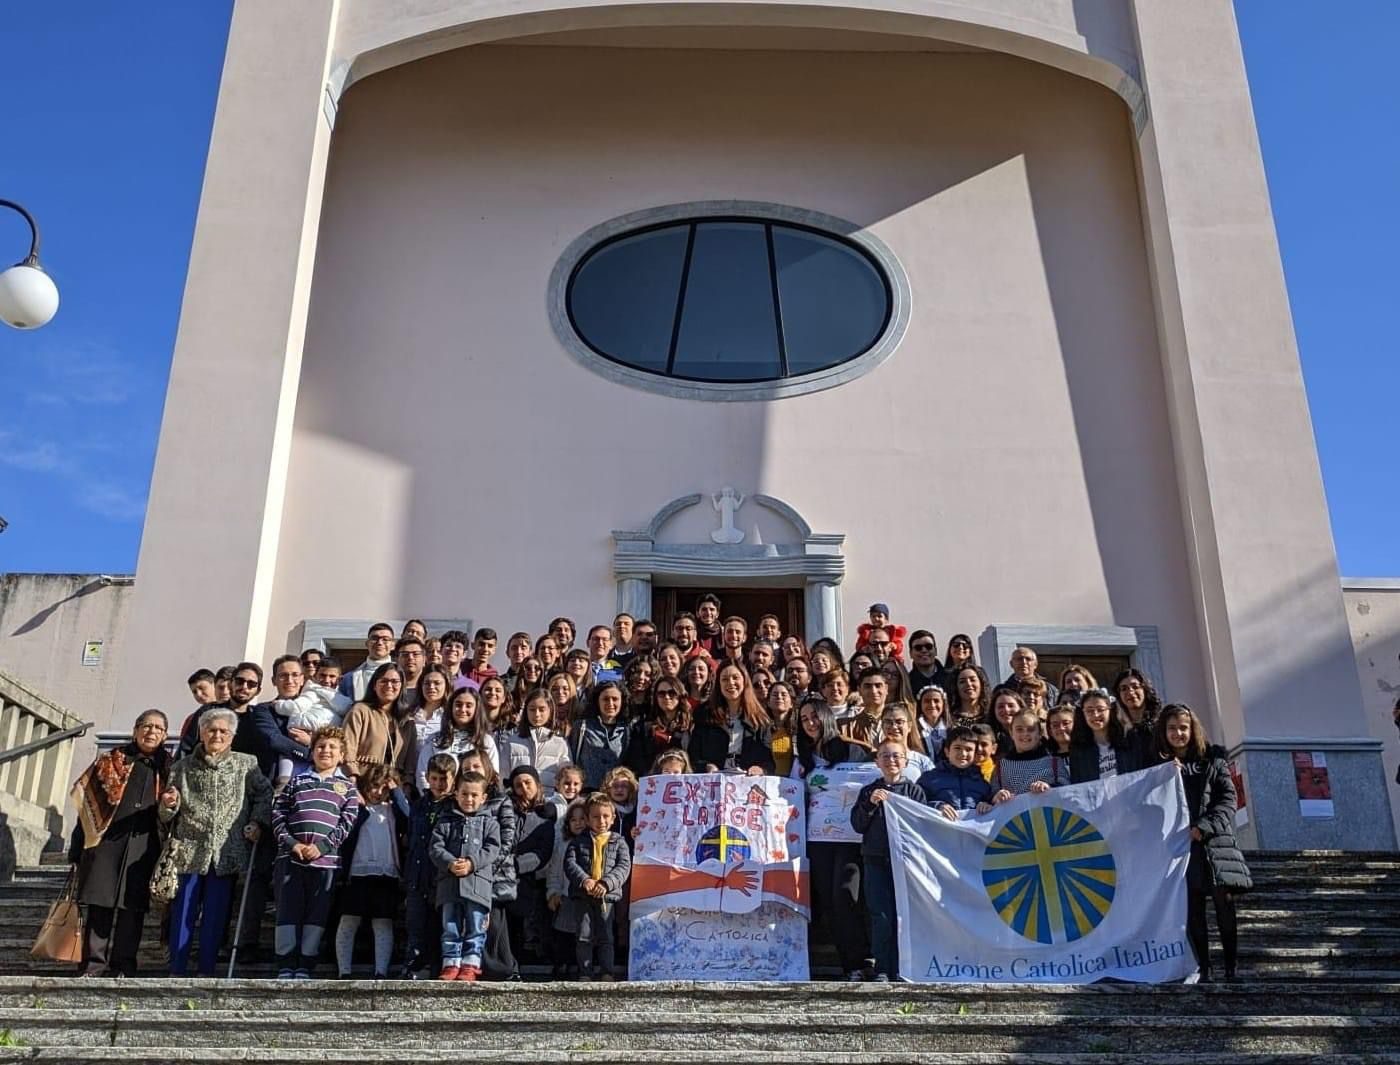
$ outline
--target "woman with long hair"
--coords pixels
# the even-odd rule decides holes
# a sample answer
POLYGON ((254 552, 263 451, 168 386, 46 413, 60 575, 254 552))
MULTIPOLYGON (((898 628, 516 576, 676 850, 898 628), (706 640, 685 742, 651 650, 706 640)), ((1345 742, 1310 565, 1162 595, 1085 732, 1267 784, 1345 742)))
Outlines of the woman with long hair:
POLYGON ((697 712, 701 706, 711 699, 714 687, 714 680, 711 660, 703 655, 698 655, 686 662, 683 671, 683 677, 687 690, 688 704, 693 713, 697 712))
POLYGON ((546 795, 553 790, 559 770, 571 762, 567 740, 557 723, 555 706, 548 692, 537 687, 526 696, 518 724, 514 731, 499 735, 500 763, 507 776, 523 766, 534 767, 546 795))
POLYGON ((991 697, 991 684, 984 670, 977 665, 966 665, 957 669, 952 676, 952 690, 949 694, 952 705, 952 715, 954 722, 963 724, 990 723, 991 697))
POLYGON ((356 778, 374 763, 394 767, 405 743, 403 724, 397 716, 397 703, 403 688, 404 676, 398 665, 386 663, 377 668, 371 677, 363 700, 354 704, 347 713, 343 723, 345 734, 345 771, 356 778))
POLYGON ((546 632, 535 642, 534 655, 541 663, 547 675, 554 669, 562 665, 563 652, 555 636, 546 632))
POLYGON ((1100 687, 1099 682, 1088 668, 1078 664, 1071 664, 1062 671, 1058 683, 1059 696, 1057 702, 1069 701, 1077 704, 1083 693, 1100 687))
POLYGON ((795 737, 797 730, 796 697, 790 685, 783 681, 776 681, 769 688, 764 701, 772 722, 770 746, 777 775, 788 776, 793 762, 795 737))
POLYGON ((578 714, 578 690, 573 678, 561 669, 547 675, 544 687, 549 694, 554 705, 556 726, 567 736, 571 733, 578 714))
POLYGON ((751 775, 771 774, 775 767, 770 747, 772 723, 768 713, 758 699, 743 668, 732 662, 721 666, 714 680, 710 697, 697 713, 688 751, 694 764, 708 772, 721 771, 747 773, 751 775))
POLYGON ((658 669, 655 661, 649 657, 635 656, 627 664, 623 671, 623 679, 627 694, 629 707, 634 715, 651 705, 651 687, 657 678, 658 669))
POLYGON ((887 683, 887 704, 901 704, 909 710, 912 718, 915 708, 915 699, 908 672, 901 662, 892 657, 881 664, 879 668, 887 683))
POLYGON ((421 760, 426 767, 426 760, 421 759, 421 751, 430 747, 441 729, 441 722, 454 681, 445 668, 439 665, 427 665, 420 676, 417 687, 418 700, 415 707, 404 717, 401 726, 405 741, 397 764, 400 780, 411 786, 416 794, 427 793, 426 779, 417 772, 421 760))
POLYGON ((542 662, 532 654, 523 659, 516 668, 510 691, 512 704, 516 707, 523 707, 526 696, 535 689, 543 685, 545 674, 545 668, 542 662))
POLYGON ((489 731, 494 734, 506 733, 514 729, 517 715, 516 708, 511 700, 504 681, 498 676, 484 678, 479 689, 480 705, 489 731))
POLYGON ((1134 771, 1144 766, 1140 749, 1130 736, 1125 720, 1116 703, 1106 690, 1099 688, 1083 693, 1077 711, 1075 730, 1071 737, 1070 768, 1071 783, 1078 783, 1101 779, 1134 771))
POLYGON ((620 681, 605 680, 593 685, 588 698, 588 707, 569 735, 571 761, 583 771, 585 786, 591 791, 600 789, 608 772, 623 763, 626 757, 629 729, 626 717, 626 694, 620 681))
POLYGON ((846 660, 838 644, 832 639, 828 637, 822 637, 813 642, 810 647, 808 656, 812 663, 814 675, 818 677, 835 669, 846 669, 846 660), (818 660, 819 655, 825 658, 824 667, 818 660))
POLYGON ((656 653, 659 677, 681 678, 685 662, 684 654, 675 643, 667 642, 660 645, 656 653))
MULTIPOLYGON (((808 842, 807 849, 813 893, 812 921, 835 946, 842 970, 850 980, 860 980, 870 950, 866 920, 860 902, 862 866, 859 842, 816 841, 808 842)), ((823 769, 854 760, 858 755, 853 745, 841 735, 833 708, 821 697, 809 696, 799 708, 796 754, 790 775, 809 780, 823 769)))
POLYGON ((1150 679, 1137 668, 1129 667, 1116 676, 1111 689, 1128 720, 1134 737, 1142 748, 1147 762, 1151 761, 1156 748, 1154 740, 1156 722, 1162 710, 1162 701, 1150 679))
POLYGON ((481 711, 479 694, 471 688, 461 688, 454 692, 442 717, 440 730, 434 742, 420 750, 418 772, 426 780, 427 764, 433 755, 443 753, 454 756, 460 764, 462 755, 471 751, 479 751, 492 768, 499 772, 499 751, 492 737, 485 713, 481 711))
POLYGON ((1185 704, 1171 704, 1163 708, 1157 720, 1154 735, 1156 753, 1162 761, 1174 761, 1180 768, 1191 819, 1191 852, 1187 875, 1188 896, 1187 933, 1197 958, 1201 982, 1209 982, 1212 970, 1205 908, 1207 897, 1213 902, 1224 955, 1225 980, 1236 980, 1238 926, 1232 892, 1249 890, 1253 886, 1250 872, 1234 837, 1236 793, 1223 748, 1211 744, 1198 716, 1185 704))
POLYGON ((658 754, 673 748, 686 748, 690 739, 693 721, 684 686, 679 678, 662 676, 652 684, 650 705, 641 712, 633 714, 630 724, 627 763, 638 775, 646 775, 651 769, 658 754))

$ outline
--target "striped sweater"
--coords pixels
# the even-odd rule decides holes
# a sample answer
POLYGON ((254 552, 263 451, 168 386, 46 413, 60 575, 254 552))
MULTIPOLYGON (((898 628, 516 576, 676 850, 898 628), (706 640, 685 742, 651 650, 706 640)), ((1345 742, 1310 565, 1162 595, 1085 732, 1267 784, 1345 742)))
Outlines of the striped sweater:
POLYGON ((278 845, 278 857, 289 857, 293 846, 299 843, 314 843, 322 854, 309 864, 315 867, 335 869, 340 865, 339 849, 356 822, 361 802, 355 785, 338 766, 329 776, 323 778, 311 769, 295 777, 275 799, 272 816, 272 829, 278 845))

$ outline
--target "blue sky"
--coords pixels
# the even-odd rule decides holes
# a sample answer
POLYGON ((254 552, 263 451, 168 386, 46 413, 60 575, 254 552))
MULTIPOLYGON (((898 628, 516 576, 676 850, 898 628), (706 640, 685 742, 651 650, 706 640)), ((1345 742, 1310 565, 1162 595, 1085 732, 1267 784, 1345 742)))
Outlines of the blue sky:
MULTIPOLYGON (((17 106, 0 160, 0 197, 21 201, 38 217, 44 236, 44 261, 60 284, 63 306, 50 326, 27 334, 0 327, 0 512, 11 524, 0 538, 0 571, 128 572, 134 570, 232 0, 145 0, 136 18, 132 5, 51 0, 43 4, 8 4, 0 44, 0 98, 17 106)), ((1400 98, 1391 79, 1393 41, 1400 39, 1400 4, 1375 0, 1237 0, 1237 8, 1342 573, 1353 576, 1400 575, 1400 478, 1395 473, 1394 406, 1400 394, 1400 332, 1394 323, 1400 239, 1400 98)), ((0 260, 13 263, 27 250, 27 231, 17 214, 1 211, 0 260)))

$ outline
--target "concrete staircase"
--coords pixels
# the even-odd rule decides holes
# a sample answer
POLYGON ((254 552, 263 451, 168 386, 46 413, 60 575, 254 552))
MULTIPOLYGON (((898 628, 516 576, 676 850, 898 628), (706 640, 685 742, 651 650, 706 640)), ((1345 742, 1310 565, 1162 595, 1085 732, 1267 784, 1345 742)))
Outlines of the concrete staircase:
MULTIPOLYGON (((479 1060, 489 1062, 637 1061, 806 1063, 891 1062, 1163 1063, 1269 1062, 1400 1063, 1400 855, 1305 853, 1251 855, 1258 888, 1241 899, 1241 983, 1198 987, 1105 985, 1077 988, 1014 986, 611 984, 448 985, 439 983, 157 979, 111 981, 44 975, 60 968, 28 962, 27 947, 62 878, 59 869, 30 870, 0 892, 0 971, 0 1011, 0 1061, 78 1062, 293 1061, 318 1064, 479 1060)), ((160 949, 153 933, 144 959, 159 972, 160 949)))

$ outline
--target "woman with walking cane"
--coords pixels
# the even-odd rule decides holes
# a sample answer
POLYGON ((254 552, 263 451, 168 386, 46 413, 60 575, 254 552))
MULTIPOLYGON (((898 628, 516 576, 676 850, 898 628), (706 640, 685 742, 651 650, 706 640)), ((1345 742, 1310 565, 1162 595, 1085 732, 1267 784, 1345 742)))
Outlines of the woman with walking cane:
POLYGON ((237 879, 250 860, 257 841, 270 823, 272 787, 253 756, 230 750, 239 720, 232 710, 217 708, 205 711, 199 722, 199 743, 191 756, 176 763, 160 799, 160 819, 170 830, 156 875, 165 867, 179 876, 170 910, 170 936, 171 976, 185 976, 197 921, 199 925, 198 975, 214 976, 219 947, 222 942, 237 879))

